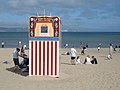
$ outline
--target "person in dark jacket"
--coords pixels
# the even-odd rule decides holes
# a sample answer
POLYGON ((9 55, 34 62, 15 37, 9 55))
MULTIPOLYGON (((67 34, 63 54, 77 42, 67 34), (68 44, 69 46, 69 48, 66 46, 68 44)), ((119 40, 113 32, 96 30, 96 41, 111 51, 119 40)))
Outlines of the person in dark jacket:
POLYGON ((94 64, 98 64, 97 60, 93 55, 92 58, 91 63, 94 64))

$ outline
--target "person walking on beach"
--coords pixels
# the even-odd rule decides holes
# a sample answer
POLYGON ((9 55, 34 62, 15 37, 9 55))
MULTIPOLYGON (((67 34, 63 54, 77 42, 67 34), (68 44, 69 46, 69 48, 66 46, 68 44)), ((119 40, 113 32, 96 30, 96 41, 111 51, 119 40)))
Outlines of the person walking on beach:
POLYGON ((71 53, 70 51, 71 57, 71 64, 74 65, 75 65, 75 60, 77 52, 75 48, 74 49, 74 45, 72 49, 71 47, 71 53))
POLYGON ((21 49, 22 42, 20 41, 19 40, 18 44, 21 49))
POLYGON ((13 52, 13 61, 15 66, 15 70, 16 68, 20 68, 19 65, 19 57, 17 56, 21 56, 19 53, 20 49, 18 48, 16 48, 13 52))
POLYGON ((2 44, 1 42, 2 45, 2 48, 4 48, 4 42, 2 40, 2 44))
POLYGON ((109 53, 112 60, 112 54, 113 48, 111 42, 109 45, 109 53))

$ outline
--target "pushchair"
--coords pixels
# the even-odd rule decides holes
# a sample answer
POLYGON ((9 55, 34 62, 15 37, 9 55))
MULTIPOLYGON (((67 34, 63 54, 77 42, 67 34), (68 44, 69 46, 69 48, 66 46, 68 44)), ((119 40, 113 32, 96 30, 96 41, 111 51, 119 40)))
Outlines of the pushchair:
POLYGON ((29 63, 29 59, 26 54, 23 54, 22 56, 23 60, 20 65, 20 67, 22 71, 23 72, 27 72, 29 70, 28 67, 29 63))

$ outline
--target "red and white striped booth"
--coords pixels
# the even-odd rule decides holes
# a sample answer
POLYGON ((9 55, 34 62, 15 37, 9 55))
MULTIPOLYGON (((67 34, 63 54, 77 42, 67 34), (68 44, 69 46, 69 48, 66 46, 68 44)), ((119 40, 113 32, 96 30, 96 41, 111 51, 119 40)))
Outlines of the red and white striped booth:
POLYGON ((29 75, 32 76, 38 75, 40 76, 44 76, 44 75, 48 76, 59 77, 59 63, 60 65, 59 56, 60 40, 60 18, 56 16, 55 17, 47 16, 31 16, 29 20, 29 27, 30 25, 29 30, 29 75))

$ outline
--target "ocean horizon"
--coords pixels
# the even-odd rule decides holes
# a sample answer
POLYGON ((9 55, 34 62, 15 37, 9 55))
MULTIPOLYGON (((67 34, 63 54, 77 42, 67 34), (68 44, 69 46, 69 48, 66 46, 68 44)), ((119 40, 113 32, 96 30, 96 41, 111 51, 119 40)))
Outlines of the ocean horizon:
MULTIPOLYGON (((79 48, 81 43, 85 44, 83 45, 88 45, 89 48, 97 48, 97 47, 99 44, 100 43, 103 45, 100 47, 104 48, 108 48, 110 42, 111 43, 115 46, 117 45, 118 47, 120 44, 120 32, 61 32, 61 47, 64 47, 64 44, 68 44, 68 47, 72 47, 73 46, 77 48, 79 48)), ((29 41, 28 32, 0 32, 0 42, 1 44, 3 40, 5 44, 5 48, 14 48, 18 47, 18 42, 21 41, 22 41, 23 46, 24 45, 28 45, 27 46, 29 45, 29 41)))

